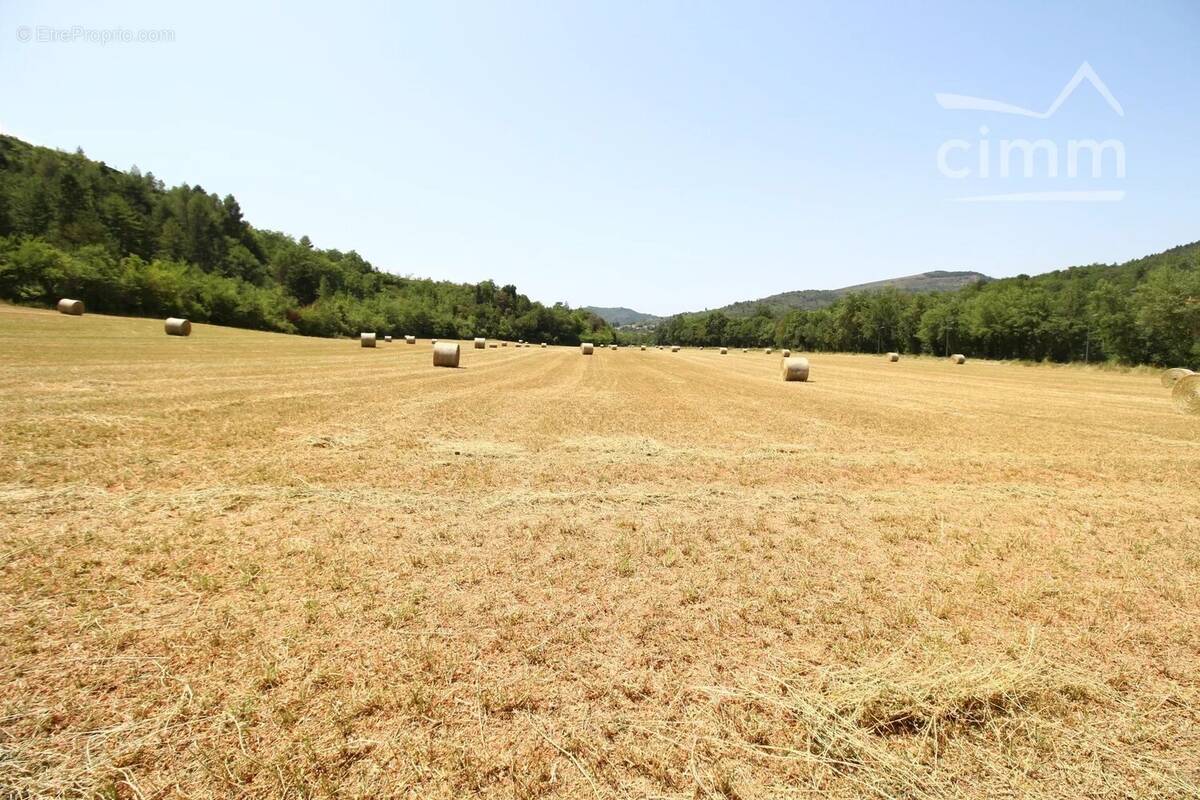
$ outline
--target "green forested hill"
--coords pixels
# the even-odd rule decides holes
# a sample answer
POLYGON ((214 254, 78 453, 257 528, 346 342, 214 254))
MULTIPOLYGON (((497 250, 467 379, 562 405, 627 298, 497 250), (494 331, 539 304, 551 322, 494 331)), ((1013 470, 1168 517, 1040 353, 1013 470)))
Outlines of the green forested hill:
POLYGON ((614 326, 626 326, 633 325, 652 326, 661 321, 662 317, 637 311, 626 307, 603 307, 585 306, 584 309, 595 314, 614 326))
MULTIPOLYGON (((151 174, 115 170, 80 153, 68 154, 0 135, 0 299, 48 305, 63 296, 80 297, 95 311, 159 316, 176 315, 228 325, 329 336, 354 334, 362 330, 446 337, 486 336, 573 343, 585 338, 607 343, 614 335, 608 324, 590 311, 533 302, 510 286, 460 284, 395 276, 378 270, 356 253, 317 249, 306 239, 253 228, 244 218, 236 200, 187 185, 167 188, 151 174)), ((827 307, 810 310, 756 305, 746 313, 710 312, 680 315, 660 321, 654 335, 660 343, 788 346, 807 350, 953 352, 982 357, 1066 360, 1090 359, 1200 367, 1200 242, 1118 265, 1095 265, 968 285, 952 292, 913 291, 914 287, 849 287, 827 307)))
POLYGON ((809 311, 830 306, 840 298, 848 294, 893 288, 905 292, 926 292, 955 290, 977 282, 992 280, 988 276, 972 271, 931 271, 918 274, 829 290, 808 289, 785 292, 754 300, 737 302, 718 309, 731 316, 742 316, 755 314, 764 306, 774 314, 782 314, 794 309, 809 311))
POLYGON ((943 355, 954 351, 981 357, 1066 361, 1080 360, 1179 365, 1200 368, 1200 241, 1118 265, 1088 265, 1042 274, 975 283, 951 292, 904 292, 893 287, 875 291, 851 291, 824 309, 779 311, 761 304, 751 316, 738 316, 719 311, 674 316, 657 326, 655 337, 661 343, 748 346, 773 345, 805 350, 930 353, 943 355))
POLYGON ((316 249, 307 239, 253 228, 244 218, 236 199, 186 185, 168 188, 150 173, 124 172, 76 154, 34 146, 9 136, 0 136, 0 299, 49 305, 62 296, 80 297, 92 311, 156 316, 181 315, 197 321, 324 336, 355 334, 360 331, 462 338, 478 335, 575 344, 582 337, 601 342, 611 340, 612 330, 598 316, 561 305, 548 307, 520 295, 512 285, 464 284, 400 277, 379 271, 355 252, 316 249))

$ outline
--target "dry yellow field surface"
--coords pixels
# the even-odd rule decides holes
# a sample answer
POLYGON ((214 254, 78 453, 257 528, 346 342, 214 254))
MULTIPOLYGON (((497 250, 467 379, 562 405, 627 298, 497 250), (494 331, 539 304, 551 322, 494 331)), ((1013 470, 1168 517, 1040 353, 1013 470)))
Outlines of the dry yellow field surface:
POLYGON ((1200 774, 1200 419, 1176 413, 1155 372, 814 354, 810 383, 783 383, 778 354, 650 349, 462 348, 462 369, 433 369, 428 340, 377 347, 196 325, 190 338, 165 337, 161 321, 0 307, 0 790, 3 797, 692 798, 1197 797, 1200 774))

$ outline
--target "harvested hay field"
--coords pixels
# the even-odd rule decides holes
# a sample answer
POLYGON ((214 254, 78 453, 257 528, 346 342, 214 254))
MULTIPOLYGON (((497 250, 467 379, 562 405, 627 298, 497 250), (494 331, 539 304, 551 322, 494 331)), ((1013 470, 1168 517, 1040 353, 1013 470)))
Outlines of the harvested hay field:
POLYGON ((434 369, 425 348, 384 348, 195 325, 191 338, 162 336, 162 321, 0 308, 0 796, 453 798, 1196 797, 1200 780, 1200 420, 1176 413, 1156 374, 905 357, 813 355, 813 381, 781 382, 777 360, 733 360, 694 350, 580 358, 578 348, 462 350, 461 369, 434 369))

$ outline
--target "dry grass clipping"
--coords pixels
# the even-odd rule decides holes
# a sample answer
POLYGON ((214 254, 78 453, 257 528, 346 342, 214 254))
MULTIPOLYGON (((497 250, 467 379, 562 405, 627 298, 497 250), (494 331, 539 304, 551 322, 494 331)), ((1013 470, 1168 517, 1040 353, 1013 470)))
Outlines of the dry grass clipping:
MULTIPOLYGON (((757 768, 788 777, 762 794, 796 791, 821 796, 865 796, 883 798, 940 798, 989 796, 997 776, 1024 772, 1030 776, 1066 780, 1072 796, 1195 797, 1200 790, 1195 775, 1133 741, 1113 740, 1111 731, 1081 729, 1077 724, 1081 714, 1138 714, 1110 685, 1080 670, 1027 656, 985 663, 949 663, 933 669, 891 659, 872 665, 844 668, 816 668, 797 664, 747 674, 737 685, 701 687, 695 695, 704 705, 684 723, 655 733, 682 748, 686 741, 699 792, 708 796, 742 796, 741 778, 749 779, 757 768), (1120 763, 1120 776, 1107 771, 1120 763), (739 763, 736 772, 721 767, 739 763)), ((1059 797, 1058 790, 1040 790, 1036 783, 1022 786, 1022 797, 1059 797)))

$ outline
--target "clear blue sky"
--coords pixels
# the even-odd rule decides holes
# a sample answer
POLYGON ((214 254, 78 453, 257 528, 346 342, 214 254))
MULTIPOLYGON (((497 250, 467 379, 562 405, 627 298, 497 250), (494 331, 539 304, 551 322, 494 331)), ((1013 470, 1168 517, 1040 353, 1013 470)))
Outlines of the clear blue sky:
MULTIPOLYGON (((705 308, 791 289, 826 288, 933 269, 970 268, 999 276, 1136 257, 1200 238, 1200 3, 862 3, 522 2, 390 4, 322 3, 39 3, 5 0, 0 5, 0 130, 41 145, 75 149, 123 169, 135 164, 171 184, 186 182, 236 196, 253 224, 311 237, 318 246, 354 249, 386 271, 464 281, 493 277, 543 301, 626 306, 657 313, 705 308), (937 168, 937 150, 949 138, 980 148, 980 125, 989 139, 1049 137, 1065 154, 1068 139, 1119 139, 1127 155, 1124 175, 950 179, 937 168), (940 107, 936 92, 980 96, 1043 112, 1086 60, 1124 108, 1120 117, 1087 82, 1049 120, 940 107), (21 28, 173 29, 173 43, 21 42, 21 28), (1075 189, 1123 190, 1124 200, 1105 203, 962 203, 955 197, 1075 189)), ((955 151, 954 168, 976 163, 955 151)))

